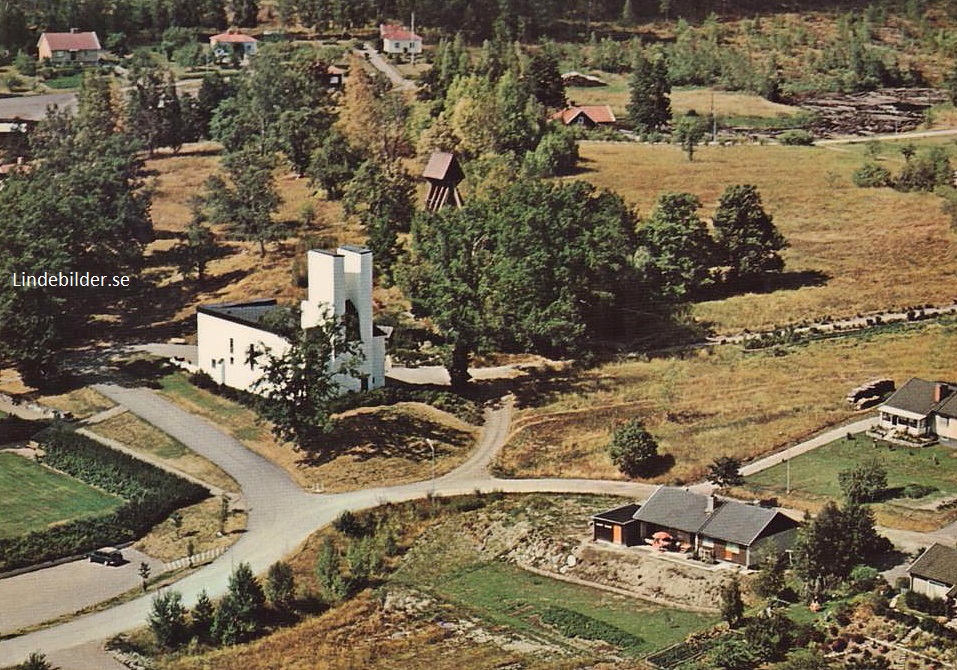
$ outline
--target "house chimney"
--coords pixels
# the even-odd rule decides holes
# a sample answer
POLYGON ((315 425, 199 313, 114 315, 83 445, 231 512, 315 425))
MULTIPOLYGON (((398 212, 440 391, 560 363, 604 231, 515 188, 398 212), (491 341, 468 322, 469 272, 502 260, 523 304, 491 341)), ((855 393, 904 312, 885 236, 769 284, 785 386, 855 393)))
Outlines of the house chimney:
POLYGON ((939 403, 950 394, 950 388, 945 384, 939 382, 935 384, 934 391, 934 402, 939 403))
POLYGON ((716 503, 716 497, 713 493, 707 496, 706 506, 705 510, 707 514, 711 514, 715 511, 716 503))
POLYGON ((71 34, 75 34, 79 33, 78 28, 73 27, 69 29, 71 34))

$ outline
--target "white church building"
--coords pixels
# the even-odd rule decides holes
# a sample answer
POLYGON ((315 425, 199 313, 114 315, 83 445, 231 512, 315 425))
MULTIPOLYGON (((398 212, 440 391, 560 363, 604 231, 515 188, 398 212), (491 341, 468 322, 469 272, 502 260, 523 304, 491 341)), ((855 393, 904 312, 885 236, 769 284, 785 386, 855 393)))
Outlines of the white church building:
MULTIPOLYGON (((388 334, 374 324, 372 315, 373 255, 369 249, 347 245, 334 251, 310 250, 307 255, 308 296, 301 304, 301 328, 306 329, 318 326, 330 316, 348 322, 350 331, 358 334, 362 358, 358 367, 359 377, 341 375, 337 378, 341 392, 368 390, 383 386, 385 382, 385 341, 388 334)), ((234 388, 251 392, 263 373, 261 357, 256 356, 257 351, 268 350, 274 355, 281 355, 291 346, 286 338, 266 327, 262 322, 265 315, 279 307, 274 299, 199 306, 197 312, 198 367, 216 382, 234 388)))

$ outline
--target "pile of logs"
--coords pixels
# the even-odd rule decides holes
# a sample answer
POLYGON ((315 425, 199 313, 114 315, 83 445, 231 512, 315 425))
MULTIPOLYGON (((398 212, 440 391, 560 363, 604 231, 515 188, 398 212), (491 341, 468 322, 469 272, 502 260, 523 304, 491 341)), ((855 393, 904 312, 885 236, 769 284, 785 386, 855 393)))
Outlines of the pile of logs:
POLYGON ((847 394, 846 399, 847 403, 854 406, 857 409, 866 409, 874 406, 878 404, 887 396, 895 390, 895 383, 892 379, 884 378, 870 381, 853 389, 847 394))
POLYGON ((809 129, 817 136, 887 134, 913 130, 925 121, 925 113, 933 105, 944 102, 948 97, 944 91, 927 88, 901 88, 897 89, 879 89, 874 91, 849 94, 825 94, 798 101, 799 106, 814 113, 816 118, 809 129))

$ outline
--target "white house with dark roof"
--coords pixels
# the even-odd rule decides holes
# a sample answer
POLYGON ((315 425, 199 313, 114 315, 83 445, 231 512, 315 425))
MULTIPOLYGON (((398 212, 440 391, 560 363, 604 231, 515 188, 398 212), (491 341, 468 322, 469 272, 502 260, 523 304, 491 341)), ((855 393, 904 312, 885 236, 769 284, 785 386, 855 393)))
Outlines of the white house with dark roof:
POLYGON ((907 569, 911 590, 929 597, 945 599, 952 603, 957 595, 957 549, 936 543, 934 543, 923 552, 907 569))
POLYGON ((879 408, 879 428, 888 437, 903 435, 930 441, 937 439, 946 444, 957 444, 957 384, 949 382, 931 381, 918 378, 912 378, 897 390, 879 408))
MULTIPOLYGON (((300 328, 307 329, 316 327, 329 318, 341 319, 346 322, 351 337, 357 338, 362 356, 358 369, 359 377, 341 376, 337 378, 342 392, 365 390, 381 387, 385 382, 385 341, 388 334, 373 323, 372 304, 372 253, 368 249, 347 245, 332 251, 311 250, 307 253, 308 296, 301 304, 300 328)), ((276 322, 266 316, 280 308, 273 299, 205 305, 197 309, 198 368, 218 383, 251 393, 263 373, 258 351, 267 350, 277 356, 289 349, 289 341, 271 325, 276 322)))
POLYGON ((673 539, 674 547, 706 557, 747 567, 755 564, 764 548, 772 548, 779 551, 789 548, 794 542, 800 523, 778 510, 691 492, 682 488, 659 486, 643 504, 618 508, 592 517, 595 538, 629 546, 651 541, 656 534, 665 533, 673 539), (638 522, 635 528, 623 516, 632 509, 631 520, 638 522), (622 530, 614 531, 615 526, 620 526, 622 530), (598 523, 608 527, 599 529, 598 523))
POLYGON ((210 46, 217 62, 222 60, 235 58, 242 61, 256 54, 258 45, 258 40, 251 36, 235 31, 230 31, 214 35, 209 38, 210 46))

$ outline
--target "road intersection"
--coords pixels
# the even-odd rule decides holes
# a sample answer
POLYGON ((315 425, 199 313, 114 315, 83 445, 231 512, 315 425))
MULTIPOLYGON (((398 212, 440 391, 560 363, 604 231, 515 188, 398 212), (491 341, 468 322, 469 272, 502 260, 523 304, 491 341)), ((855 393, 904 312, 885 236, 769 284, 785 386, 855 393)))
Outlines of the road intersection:
MULTIPOLYGON (((179 581, 173 587, 183 595, 185 605, 192 606, 203 589, 213 598, 225 592, 231 570, 240 562, 248 562, 255 573, 263 573, 273 563, 285 557, 316 530, 328 524, 346 510, 357 511, 390 502, 396 503, 425 497, 433 493, 444 496, 483 491, 613 494, 640 500, 647 498, 656 486, 636 482, 575 479, 502 479, 491 476, 489 467, 508 436, 514 400, 507 395, 499 405, 486 411, 485 424, 475 451, 465 463, 442 477, 399 486, 373 488, 337 494, 305 493, 281 468, 250 450, 210 422, 187 412, 150 390, 101 383, 94 389, 220 466, 237 481, 242 489, 248 516, 246 533, 223 556, 179 581)), ((89 652, 93 641, 106 639, 146 622, 153 594, 148 594, 118 606, 11 639, 0 641, 0 667, 20 662, 30 653, 39 649, 69 670, 68 660, 81 648, 89 652)), ((746 466, 748 474, 844 435, 849 430, 865 429, 870 419, 831 430, 806 443, 746 466)), ((949 527, 938 532, 932 540, 957 531, 949 527)), ((711 490, 708 484, 698 484, 695 490, 711 490)), ((919 534, 915 539, 930 538, 919 534)))

